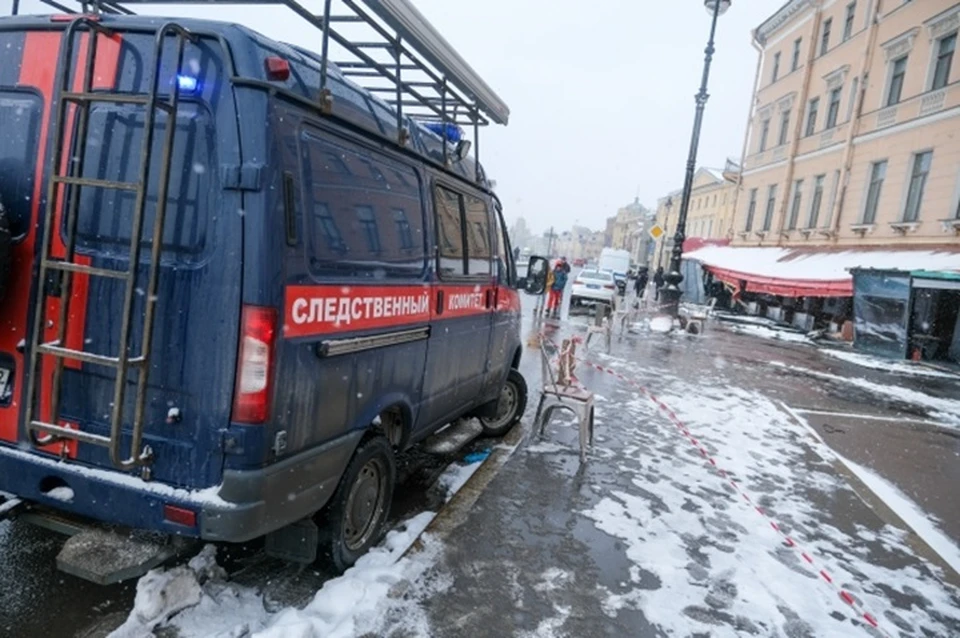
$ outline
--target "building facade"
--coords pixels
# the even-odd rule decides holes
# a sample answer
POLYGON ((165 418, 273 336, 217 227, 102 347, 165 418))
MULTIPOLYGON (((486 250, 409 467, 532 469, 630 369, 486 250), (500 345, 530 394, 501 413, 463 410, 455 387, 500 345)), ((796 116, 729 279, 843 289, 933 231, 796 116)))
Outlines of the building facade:
POLYGON ((638 198, 631 203, 619 209, 615 217, 608 219, 607 227, 610 238, 610 248, 630 250, 636 230, 644 223, 649 213, 648 209, 641 204, 638 198))
MULTIPOLYGON (((728 238, 733 221, 737 187, 737 175, 725 170, 701 167, 695 174, 687 218, 685 233, 688 238, 716 240, 728 238)), ((652 267, 663 266, 665 270, 669 265, 670 255, 673 245, 673 237, 676 232, 682 193, 679 189, 659 199, 656 214, 657 224, 666 231, 656 242, 652 267)))
POLYGON ((960 4, 953 0, 790 0, 753 33, 761 54, 732 233, 734 246, 830 247, 929 246, 960 243, 960 69, 956 58, 960 4))

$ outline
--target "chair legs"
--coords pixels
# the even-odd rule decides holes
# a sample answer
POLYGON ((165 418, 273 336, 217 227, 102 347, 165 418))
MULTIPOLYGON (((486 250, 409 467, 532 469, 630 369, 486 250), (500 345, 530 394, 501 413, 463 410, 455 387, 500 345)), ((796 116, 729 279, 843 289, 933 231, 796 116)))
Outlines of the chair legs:
POLYGON ((565 409, 572 412, 577 416, 578 424, 580 463, 586 462, 587 450, 593 447, 594 437, 594 407, 592 398, 586 401, 567 398, 562 399, 542 392, 534 422, 534 428, 542 438, 547 425, 554 410, 559 409, 565 409))

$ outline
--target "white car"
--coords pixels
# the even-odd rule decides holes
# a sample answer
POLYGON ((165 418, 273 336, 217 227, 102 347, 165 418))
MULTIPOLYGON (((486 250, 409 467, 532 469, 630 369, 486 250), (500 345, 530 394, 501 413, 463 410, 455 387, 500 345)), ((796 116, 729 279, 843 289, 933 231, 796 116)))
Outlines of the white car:
POLYGON ((611 272, 592 269, 585 269, 576 275, 572 286, 570 303, 571 307, 601 302, 613 306, 617 288, 614 276, 611 272))

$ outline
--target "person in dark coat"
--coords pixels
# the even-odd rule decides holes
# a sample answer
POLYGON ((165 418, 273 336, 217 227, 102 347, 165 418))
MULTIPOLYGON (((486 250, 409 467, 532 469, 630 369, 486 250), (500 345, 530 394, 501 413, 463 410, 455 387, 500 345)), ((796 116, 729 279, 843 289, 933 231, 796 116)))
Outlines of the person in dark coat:
POLYGON ((636 295, 640 299, 642 299, 649 280, 648 275, 648 271, 644 268, 639 271, 634 283, 636 295))
POLYGON ((665 282, 664 277, 663 267, 659 266, 656 271, 654 277, 654 282, 656 290, 656 295, 655 300, 659 300, 660 292, 663 287, 665 282))

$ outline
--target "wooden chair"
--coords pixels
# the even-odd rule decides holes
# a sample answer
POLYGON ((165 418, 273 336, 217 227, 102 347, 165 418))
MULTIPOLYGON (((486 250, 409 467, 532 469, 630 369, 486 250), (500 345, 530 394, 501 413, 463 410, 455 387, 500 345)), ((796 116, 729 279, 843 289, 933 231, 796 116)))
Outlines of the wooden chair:
POLYGON ((576 382, 574 371, 576 366, 575 355, 576 343, 570 339, 564 339, 560 347, 556 372, 552 367, 550 357, 545 348, 541 348, 542 389, 534 423, 540 437, 544 436, 546 426, 555 410, 564 409, 572 412, 578 417, 578 427, 581 464, 586 461, 587 448, 593 446, 594 420, 594 395, 576 382))

